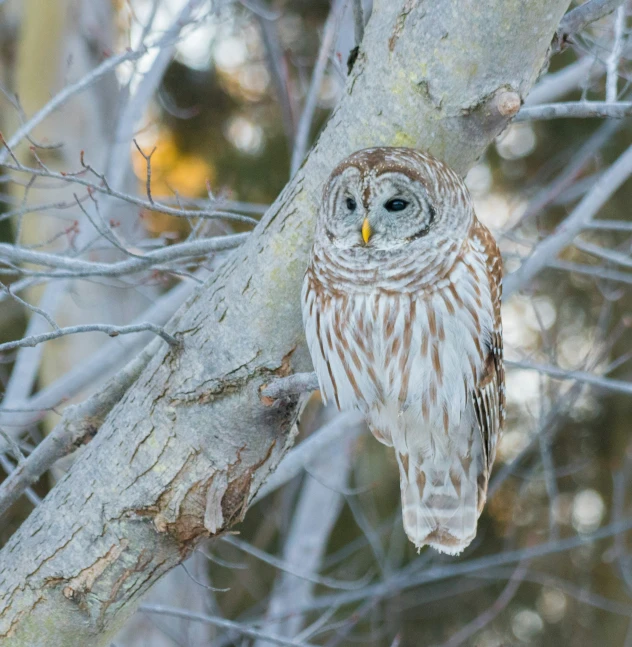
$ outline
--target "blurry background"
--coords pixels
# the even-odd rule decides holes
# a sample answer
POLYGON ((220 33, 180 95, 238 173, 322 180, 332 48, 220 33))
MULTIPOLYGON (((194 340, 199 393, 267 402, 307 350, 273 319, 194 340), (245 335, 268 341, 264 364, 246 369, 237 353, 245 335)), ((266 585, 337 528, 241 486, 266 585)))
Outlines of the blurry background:
MULTIPOLYGON (((571 247, 503 305, 509 413, 476 543, 457 560, 424 550, 417 556, 401 528, 398 471, 393 456, 364 430, 321 410, 315 395, 301 423, 301 440, 325 425, 343 425, 345 431, 319 452, 299 475, 252 507, 236 535, 209 543, 157 585, 147 601, 239 623, 232 628, 140 610, 114 643, 117 647, 273 644, 245 635, 238 627, 250 627, 312 644, 385 646, 632 645, 632 570, 627 533, 631 520, 632 447, 629 436, 632 413, 631 347, 632 183, 628 182, 609 199, 571 247)), ((352 3, 306 0, 186 2, 182 0, 0 0, 0 127, 6 139, 55 95, 119 53, 135 53, 64 104, 13 149, 12 169, 0 170, 0 241, 19 249, 58 253, 102 263, 184 245, 214 236, 248 231, 287 183, 299 125, 311 86, 317 90, 309 141, 313 140, 343 91, 349 54, 356 42, 352 3), (112 197, 54 175, 63 172, 109 187, 130 199, 112 197), (319 54, 327 63, 322 78, 312 82, 319 54), (151 151, 151 196, 147 196, 147 159, 151 151), (152 208, 152 200, 182 213, 152 208)), ((630 146, 630 119, 570 118, 545 121, 524 120, 509 127, 467 176, 479 218, 491 228, 503 249, 506 274, 517 269, 536 244, 551 234, 630 146)), ((0 344, 51 330, 50 317, 61 327, 99 322, 120 326, 137 320, 164 323, 190 290, 226 253, 187 253, 115 277, 25 264, 0 252, 0 344)), ((82 399, 144 346, 151 332, 108 338, 92 332, 64 337, 29 349, 10 349, 0 354, 0 427, 28 453, 72 398, 82 399)), ((533 105, 558 101, 628 99, 632 67, 628 1, 620 11, 592 25, 563 53, 555 56, 529 100, 533 105)), ((4 542, 73 459, 65 458, 0 520, 0 543, 4 542)), ((0 479, 16 466, 15 452, 6 451, 0 463, 0 479)))

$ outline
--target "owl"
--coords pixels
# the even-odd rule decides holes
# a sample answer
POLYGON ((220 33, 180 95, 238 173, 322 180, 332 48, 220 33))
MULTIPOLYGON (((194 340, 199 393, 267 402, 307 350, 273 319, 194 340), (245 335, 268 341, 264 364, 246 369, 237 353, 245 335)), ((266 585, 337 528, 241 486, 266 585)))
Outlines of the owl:
POLYGON ((444 553, 456 555, 472 542, 484 504, 497 442, 504 420, 504 377, 501 313, 502 266, 500 253, 490 231, 477 220, 469 194, 461 178, 440 160, 413 149, 380 147, 357 151, 338 165, 327 180, 319 211, 311 259, 302 286, 302 309, 306 338, 323 399, 342 409, 359 409, 377 441, 394 448, 400 475, 403 522, 406 534, 419 550, 424 544, 444 553))

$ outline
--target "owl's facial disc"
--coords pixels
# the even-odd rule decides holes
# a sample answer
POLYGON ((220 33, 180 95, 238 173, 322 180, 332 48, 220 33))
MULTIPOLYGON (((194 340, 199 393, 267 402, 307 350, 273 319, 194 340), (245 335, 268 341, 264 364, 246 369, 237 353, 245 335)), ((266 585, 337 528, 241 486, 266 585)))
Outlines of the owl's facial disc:
POLYGON ((325 232, 330 241, 339 248, 366 247, 384 250, 400 247, 425 236, 430 232, 437 214, 429 200, 427 191, 422 184, 399 172, 389 172, 378 175, 373 174, 362 176, 356 168, 350 167, 337 177, 330 190, 328 207, 325 212, 325 232))

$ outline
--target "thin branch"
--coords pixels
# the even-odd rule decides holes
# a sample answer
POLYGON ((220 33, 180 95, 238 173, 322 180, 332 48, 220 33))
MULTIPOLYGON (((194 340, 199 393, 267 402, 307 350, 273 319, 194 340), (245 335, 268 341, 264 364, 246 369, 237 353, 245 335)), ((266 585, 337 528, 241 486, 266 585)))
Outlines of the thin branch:
POLYGON ((303 562, 297 562, 297 566, 292 564, 285 560, 276 557, 244 541, 229 535, 223 537, 223 541, 264 562, 282 571, 302 580, 315 584, 320 584, 328 588, 342 590, 356 590, 364 586, 369 582, 366 578, 353 582, 346 582, 325 576, 318 575, 316 572, 305 571, 303 562))
POLYGON ((39 344, 73 334, 96 332, 101 332, 113 337, 121 335, 150 331, 159 336, 170 345, 175 347, 179 345, 178 340, 167 332, 161 327, 149 322, 144 322, 136 324, 119 326, 107 324, 89 324, 73 326, 58 329, 52 332, 26 337, 13 341, 0 344, 0 353, 8 351, 16 348, 29 347, 33 347, 39 344))
MULTIPOLYGON (((142 271, 159 264, 190 258, 204 256, 212 252, 224 251, 237 247, 243 243, 250 234, 247 233, 224 236, 220 236, 192 241, 169 246, 147 252, 145 255, 114 263, 98 263, 60 255, 34 251, 14 247, 10 244, 0 243, 0 262, 7 261, 14 263, 30 263, 65 271, 46 273, 48 277, 106 276, 115 277, 142 271)), ((23 274, 38 275, 37 273, 29 270, 24 270, 23 274)))
POLYGON ((632 232, 632 222, 615 220, 607 220, 597 220, 590 223, 586 228, 587 229, 632 232))
MULTIPOLYGON (((322 568, 326 548, 345 501, 339 491, 348 485, 352 462, 351 444, 354 434, 346 435, 329 445, 327 449, 319 454, 313 466, 315 470, 333 480, 334 489, 325 486, 315 479, 307 479, 302 486, 300 496, 293 511, 291 524, 283 550, 284 563, 294 567, 281 573, 274 585, 267 611, 267 628, 286 636, 297 636, 304 623, 304 614, 292 613, 295 607, 307 605, 313 598, 315 580, 297 579, 295 570, 319 572, 322 568), (286 619, 279 619, 283 615, 287 615, 286 619)), ((268 647, 262 641, 256 643, 254 647, 268 647)), ((365 579, 364 586, 370 580, 365 579)))
POLYGON ((257 16, 265 19, 269 21, 274 21, 279 19, 282 14, 278 11, 269 11, 261 2, 253 0, 239 0, 240 4, 257 16))
POLYGON ((21 465, 25 459, 25 458, 19 446, 5 431, 0 428, 0 436, 4 439, 7 444, 8 449, 7 453, 12 455, 18 465, 21 465))
POLYGON ((31 304, 14 294, 11 289, 11 285, 7 286, 3 284, 0 284, 0 288, 4 291, 13 299, 32 312, 43 318, 53 330, 58 330, 59 327, 49 314, 45 310, 31 304))
POLYGON ((279 378, 274 380, 265 386, 261 391, 261 397, 274 401, 286 397, 297 395, 316 390, 319 388, 318 380, 316 375, 313 371, 312 373, 296 373, 284 378, 279 378))
POLYGON ((589 226, 591 221, 601 208, 632 173, 632 145, 599 178, 591 189, 573 211, 550 236, 537 245, 530 257, 525 260, 519 268, 504 279, 503 292, 505 298, 521 288, 532 284, 533 280, 542 270, 555 261, 557 256, 585 227, 589 226))
POLYGON ((632 382, 623 381, 604 377, 584 371, 565 370, 559 367, 526 361, 506 360, 506 365, 510 367, 537 371, 557 379, 567 380, 571 380, 612 391, 628 394, 632 394, 632 382))
MULTIPOLYGON (((66 87, 54 97, 38 112, 34 116, 21 126, 7 142, 6 151, 0 151, 0 164, 3 164, 13 148, 32 132, 32 130, 75 95, 89 87, 123 63, 135 61, 139 59, 151 50, 157 48, 164 49, 179 38, 179 33, 183 25, 179 23, 179 30, 168 29, 154 42, 147 45, 142 44, 135 50, 130 49, 117 55, 110 57, 78 81, 66 87)), ((199 4, 202 0, 191 0, 188 6, 181 12, 180 17, 187 17, 192 8, 199 4)))
MULTIPOLYGON (((158 88, 170 61, 173 60, 175 45, 183 29, 191 19, 191 15, 201 4, 200 0, 189 0, 186 4, 174 18, 171 24, 163 33, 161 40, 164 43, 148 70, 144 72, 133 95, 129 98, 129 92, 127 92, 128 99, 117 121, 116 131, 112 139, 112 146, 108 158, 107 173, 114 188, 120 189, 124 178, 129 170, 130 157, 129 152, 129 142, 150 101, 158 88)), ((153 23, 158 7, 156 2, 152 8, 152 14, 143 30, 140 42, 144 42, 153 23)))
POLYGON ((259 22, 269 70, 272 77, 281 109, 282 121, 287 141, 291 151, 294 145, 295 127, 295 120, 292 99, 288 88, 289 76, 286 62, 279 39, 276 19, 270 19, 259 13, 255 13, 259 22))
POLYGON ((335 46, 340 24, 340 20, 347 0, 333 0, 331 9, 325 25, 321 45, 302 113, 298 124, 294 148, 291 161, 291 169, 290 176, 294 176, 301 164, 307 151, 310 131, 314 113, 317 105, 317 100, 327 64, 335 46))
MULTIPOLYGON (((584 585, 577 586, 572 583, 554 575, 549 572, 543 573, 529 569, 524 577, 524 581, 530 582, 558 589, 562 592, 574 598, 579 602, 610 613, 623 616, 628 618, 632 617, 632 610, 629 605, 624 604, 592 592, 584 585)), ((499 568, 486 573, 477 573, 474 577, 478 579, 496 579, 511 576, 507 569, 499 568)), ((615 540, 621 537, 625 539, 622 535, 616 535, 615 540)))
POLYGON ((362 0, 352 0, 352 4, 354 24, 354 29, 355 45, 359 46, 362 42, 364 35, 365 20, 362 0))
POLYGON ((517 567, 500 595, 489 608, 472 621, 464 625, 461 629, 451 636, 449 640, 444 643, 443 647, 458 647, 467 641, 496 618, 507 606, 515 596, 527 572, 527 564, 521 563, 517 567))
POLYGON ((598 58, 587 55, 577 61, 564 67, 558 71, 546 74, 534 87, 525 100, 525 106, 535 106, 554 102, 574 90, 597 79, 603 75, 605 67, 598 58))
POLYGON ((244 635, 263 640, 274 644, 292 647, 316 647, 314 644, 295 641, 272 634, 235 622, 218 617, 195 613, 182 609, 178 609, 164 605, 150 604, 141 604, 139 608, 142 612, 157 614, 174 616, 189 620, 202 622, 234 631, 244 635))
POLYGON ((609 100, 605 102, 599 101, 585 101, 556 103, 523 107, 515 118, 515 122, 558 119, 563 118, 613 118, 620 119, 632 115, 632 102, 618 102, 609 100))
POLYGON ((593 544, 599 540, 611 537, 632 530, 632 517, 619 522, 609 524, 592 533, 580 534, 570 537, 505 551, 482 557, 463 561, 438 564, 422 570, 415 570, 415 562, 411 563, 407 568, 382 582, 365 587, 362 591, 323 595, 317 598, 310 606, 310 610, 315 610, 333 605, 343 605, 370 598, 384 598, 400 594, 404 590, 429 583, 488 570, 492 568, 568 551, 578 547, 593 544))
MULTIPOLYGON (((27 399, 32 391, 38 375, 43 349, 43 345, 35 348, 22 348, 18 353, 9 381, 6 386, 1 405, 5 407, 22 405, 27 399)), ((61 281, 47 286, 40 300, 39 305, 42 310, 55 312, 59 302, 67 288, 66 282, 61 281)), ((38 334, 47 329, 44 321, 38 317, 31 317, 25 335, 29 336, 38 334)))
POLYGON ((133 142, 141 156, 145 159, 146 163, 146 191, 149 202, 153 207, 154 201, 151 192, 151 158, 157 149, 156 145, 148 155, 144 153, 134 137, 133 142))
MULTIPOLYGON (((19 411, 13 411, 5 406, 0 409, 0 422, 14 438, 42 417, 42 413, 54 408, 92 385, 94 381, 102 378, 126 363, 131 354, 138 353, 149 340, 147 333, 137 335, 125 336, 115 341, 109 341, 85 361, 73 366, 71 370, 34 395, 20 407, 19 411)), ((132 323, 138 323, 144 320, 152 321, 155 325, 163 325, 171 318, 176 310, 192 292, 195 284, 183 282, 161 297, 132 323)), ((0 452, 5 450, 4 443, 0 442, 0 452)))
MULTIPOLYGON (((8 458, 2 454, 0 454, 0 466, 4 471, 8 478, 16 469, 8 458)), ((29 487, 24 490, 25 495, 31 504, 35 507, 41 503, 40 497, 36 494, 32 488, 29 487)))
POLYGON ((0 152, 0 164, 4 163, 10 154, 12 157, 11 149, 15 148, 33 129, 64 104, 69 99, 89 87, 123 63, 137 60, 146 54, 151 48, 160 45, 156 43, 155 45, 143 46, 136 50, 125 51, 106 60, 77 82, 66 87, 54 97, 38 112, 18 129, 14 135, 7 140, 5 150, 0 152))
POLYGON ((13 171, 26 173, 40 177, 44 177, 61 181, 67 183, 81 184, 89 189, 115 198, 150 211, 154 211, 178 217, 191 218, 223 218, 255 225, 259 222, 254 218, 227 211, 221 211, 214 209, 203 210, 174 208, 162 203, 149 201, 114 189, 109 186, 104 175, 96 172, 89 165, 85 165, 85 169, 95 174, 103 183, 98 184, 80 177, 78 173, 66 173, 28 167, 21 164, 14 165, 4 163, 5 167, 13 171))
POLYGON ((592 255, 623 267, 628 268, 632 268, 632 257, 626 254, 605 248, 600 246, 580 239, 575 241, 574 242, 574 246, 578 249, 592 255))
MULTIPOLYGON (((563 192, 573 186, 573 183, 577 184, 577 179, 584 171, 589 162, 599 155, 600 151, 625 124, 624 120, 611 120, 604 123, 576 150, 571 153, 570 162, 562 172, 547 186, 540 191, 529 202, 526 210, 517 222, 513 225, 512 230, 534 217, 539 215, 545 208, 559 198, 563 192)), ((595 181, 593 177, 588 180, 591 187, 595 181)), ((588 226, 592 227, 597 225, 599 221, 595 221, 588 226)))
POLYGON ((358 412, 344 412, 310 436, 296 447, 288 452, 277 468, 267 479, 259 490, 251 505, 258 502, 302 472, 307 464, 345 434, 359 434, 361 429, 362 417, 358 412))
POLYGON ((606 90, 606 101, 611 102, 616 101, 618 94, 618 73, 620 60, 623 50, 623 46, 626 10, 624 4, 617 9, 614 20, 614 41, 611 53, 607 61, 606 90))
POLYGON ((590 24, 602 18, 616 10, 619 6, 623 4, 624 0, 589 0, 566 14, 560 24, 553 40, 552 47, 553 53, 558 52, 565 48, 575 34, 583 30, 590 24))
POLYGON ((589 276, 595 279, 601 279, 614 282, 618 282, 629 285, 632 284, 632 274, 628 272, 624 272, 596 265, 591 265, 571 262, 567 261, 556 260, 549 263, 550 268, 589 276))

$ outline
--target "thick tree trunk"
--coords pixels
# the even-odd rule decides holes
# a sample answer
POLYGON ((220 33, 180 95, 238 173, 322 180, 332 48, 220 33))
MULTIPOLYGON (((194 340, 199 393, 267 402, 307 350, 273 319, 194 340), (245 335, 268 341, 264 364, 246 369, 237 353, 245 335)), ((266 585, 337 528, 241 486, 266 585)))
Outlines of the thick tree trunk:
POLYGON ((307 259, 322 183, 335 164, 352 151, 371 145, 407 145, 431 150, 463 174, 480 155, 518 107, 515 93, 524 98, 546 60, 548 45, 569 0, 446 0, 434 3, 418 0, 380 1, 376 5, 344 96, 308 159, 242 248, 237 250, 198 293, 187 302, 170 329, 184 340, 181 350, 163 348, 118 405, 83 455, 0 553, 0 638, 4 647, 46 645, 52 647, 105 645, 134 609, 141 596, 157 578, 180 562, 200 538, 220 533, 243 517, 251 498, 291 444, 298 407, 296 400, 268 407, 259 398, 259 387, 274 377, 312 369, 304 342, 299 303, 300 286, 307 259))

